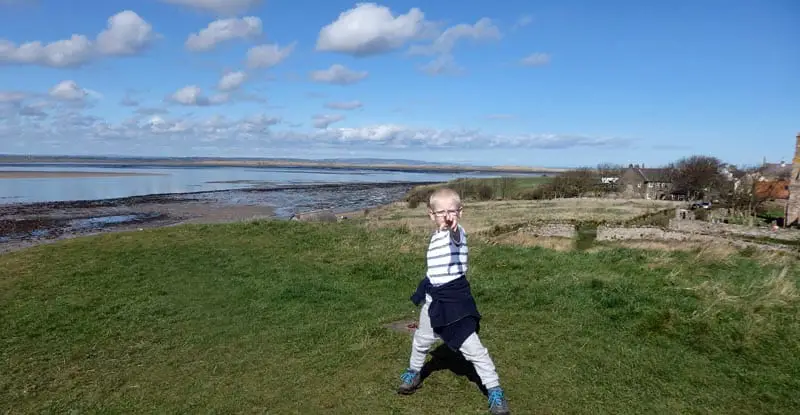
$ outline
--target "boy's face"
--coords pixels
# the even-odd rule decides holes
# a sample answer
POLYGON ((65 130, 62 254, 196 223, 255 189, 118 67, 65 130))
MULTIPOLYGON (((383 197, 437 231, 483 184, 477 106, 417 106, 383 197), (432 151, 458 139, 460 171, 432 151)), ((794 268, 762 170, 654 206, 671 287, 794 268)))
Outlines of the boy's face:
POLYGON ((461 215, 461 206, 454 200, 445 200, 443 201, 439 201, 428 210, 429 216, 436 225, 439 230, 451 229, 455 230, 457 227, 459 219, 461 215))

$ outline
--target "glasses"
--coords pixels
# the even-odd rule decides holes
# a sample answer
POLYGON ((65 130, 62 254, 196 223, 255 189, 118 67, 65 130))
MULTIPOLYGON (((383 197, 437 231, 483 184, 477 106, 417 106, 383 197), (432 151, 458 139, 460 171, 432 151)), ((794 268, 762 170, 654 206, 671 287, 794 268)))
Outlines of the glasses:
POLYGON ((455 215, 461 213, 462 209, 463 208, 458 208, 460 209, 452 210, 441 210, 435 211, 432 213, 436 216, 440 217, 444 217, 448 215, 455 215))

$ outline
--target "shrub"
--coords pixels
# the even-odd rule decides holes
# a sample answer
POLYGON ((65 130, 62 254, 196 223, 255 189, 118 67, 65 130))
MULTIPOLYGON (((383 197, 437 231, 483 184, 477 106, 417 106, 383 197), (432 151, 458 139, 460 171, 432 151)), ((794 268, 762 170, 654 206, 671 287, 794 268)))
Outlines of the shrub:
POLYGON ((483 185, 479 185, 476 192, 479 200, 484 201, 490 200, 493 198, 494 190, 492 187, 486 184, 481 184, 483 185))
POLYGON ((405 199, 407 203, 408 207, 414 209, 418 207, 420 203, 426 205, 431 195, 436 188, 437 187, 425 186, 419 186, 421 187, 416 187, 410 190, 406 196, 405 199))
POLYGON ((547 185, 541 185, 541 186, 534 188, 524 190, 519 193, 518 197, 523 200, 543 200, 547 198, 546 195, 547 189, 548 191, 547 185))

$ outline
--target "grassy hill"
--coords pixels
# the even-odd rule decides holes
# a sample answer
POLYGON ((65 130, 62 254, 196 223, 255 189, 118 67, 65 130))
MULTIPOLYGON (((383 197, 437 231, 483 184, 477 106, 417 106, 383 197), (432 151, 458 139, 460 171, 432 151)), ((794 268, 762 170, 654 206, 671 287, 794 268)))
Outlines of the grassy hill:
MULTIPOLYGON (((384 329, 383 324, 414 316, 416 309, 408 299, 424 269, 425 235, 404 229, 367 229, 349 224, 325 225, 270 221, 224 225, 184 226, 77 239, 0 256, 0 413, 69 412, 380 413, 484 413, 485 399, 468 379, 445 370, 434 373, 415 396, 403 397, 393 393, 400 373, 407 364, 411 337, 384 329)), ((666 413, 800 413, 800 313, 797 263, 738 255, 714 259, 692 253, 611 249, 598 252, 558 252, 541 248, 484 245, 475 241, 471 247, 471 282, 484 319, 481 335, 494 358, 514 413, 666 413)))

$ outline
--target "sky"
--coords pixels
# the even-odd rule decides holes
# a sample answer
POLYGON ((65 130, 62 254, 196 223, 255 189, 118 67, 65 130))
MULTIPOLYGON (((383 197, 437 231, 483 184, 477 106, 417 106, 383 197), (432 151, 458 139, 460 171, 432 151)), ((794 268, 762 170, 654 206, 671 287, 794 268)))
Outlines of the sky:
POLYGON ((676 0, 668 2, 570 0, 550 1, 524 0, 386 1, 373 3, 336 0, 0 0, 0 154, 341 158, 402 158, 437 162, 552 167, 592 166, 602 163, 661 165, 695 154, 710 155, 740 166, 792 159, 800 123, 800 3, 795 0, 676 0))

